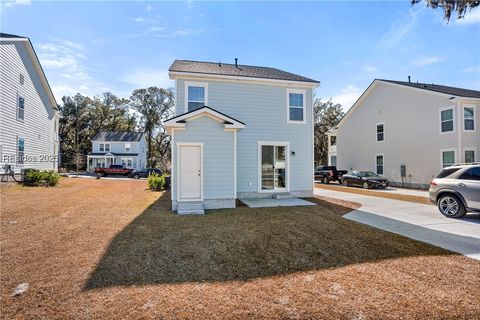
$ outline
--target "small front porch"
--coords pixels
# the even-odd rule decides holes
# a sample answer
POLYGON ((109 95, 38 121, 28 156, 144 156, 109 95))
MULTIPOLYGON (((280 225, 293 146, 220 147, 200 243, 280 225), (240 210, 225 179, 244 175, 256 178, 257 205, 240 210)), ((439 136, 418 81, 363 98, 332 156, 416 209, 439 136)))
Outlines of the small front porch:
POLYGON ((120 164, 124 165, 128 168, 132 169, 136 169, 137 160, 135 155, 127 156, 120 156, 114 153, 109 152, 104 154, 93 154, 87 155, 87 172, 93 172, 96 167, 104 167, 102 168, 108 167, 113 164, 120 164))

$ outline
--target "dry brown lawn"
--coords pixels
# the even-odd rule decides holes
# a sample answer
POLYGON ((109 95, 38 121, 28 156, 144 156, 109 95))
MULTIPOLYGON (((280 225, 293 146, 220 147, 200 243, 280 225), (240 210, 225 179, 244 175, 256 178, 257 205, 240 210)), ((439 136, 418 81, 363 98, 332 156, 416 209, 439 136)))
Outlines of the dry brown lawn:
POLYGON ((347 187, 342 185, 334 184, 333 185, 329 184, 316 183, 315 186, 317 188, 330 190, 344 192, 360 194, 364 195, 380 197, 390 199, 407 201, 419 203, 424 204, 431 204, 430 200, 426 197, 389 193, 381 191, 376 191, 372 189, 368 189, 366 190, 361 188, 355 187, 347 187))
POLYGON ((312 207, 253 209, 244 206, 236 209, 211 211, 203 216, 177 216, 169 211, 169 194, 145 191, 145 182, 94 180, 63 178, 57 188, 28 188, 14 185, 1 188, 1 319, 152 319, 192 318, 197 319, 236 319, 257 318, 280 319, 411 319, 478 319, 480 312, 480 262, 428 245, 352 222, 339 216, 349 210, 350 203, 331 204, 316 198, 319 205, 312 207), (29 283, 29 289, 22 295, 13 298, 12 294, 17 284, 29 283))

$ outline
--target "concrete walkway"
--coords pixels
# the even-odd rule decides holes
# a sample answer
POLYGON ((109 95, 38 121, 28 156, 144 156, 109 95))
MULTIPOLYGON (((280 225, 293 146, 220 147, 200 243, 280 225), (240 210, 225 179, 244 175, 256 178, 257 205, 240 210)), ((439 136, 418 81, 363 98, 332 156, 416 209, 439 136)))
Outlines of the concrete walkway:
MULTIPOLYGON (((412 189, 393 187, 388 187, 385 189, 370 189, 366 190, 366 191, 370 190, 375 192, 379 192, 389 194, 393 194, 406 195, 422 197, 429 198, 428 191, 426 190, 412 189)), ((343 185, 336 183, 331 183, 327 186, 342 188, 342 190, 347 190, 351 188, 354 189, 360 189, 357 187, 347 187, 343 185)), ((315 182, 320 184, 322 184, 319 182, 315 182)))
POLYGON ((369 225, 427 243, 480 260, 480 214, 469 214, 463 219, 449 219, 440 214, 436 206, 370 196, 322 189, 316 188, 314 194, 322 196, 360 203, 362 206, 344 216, 345 218, 369 225))
POLYGON ((275 207, 298 206, 313 206, 317 204, 302 199, 296 198, 272 199, 274 198, 249 198, 245 199, 239 199, 249 207, 252 208, 275 207))

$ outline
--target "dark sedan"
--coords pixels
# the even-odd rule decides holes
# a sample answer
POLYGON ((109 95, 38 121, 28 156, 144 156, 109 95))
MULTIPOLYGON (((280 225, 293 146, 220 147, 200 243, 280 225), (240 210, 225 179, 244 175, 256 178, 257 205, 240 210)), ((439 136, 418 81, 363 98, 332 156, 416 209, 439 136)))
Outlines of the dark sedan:
POLYGON ((370 171, 352 171, 347 174, 342 176, 342 183, 346 186, 357 186, 362 187, 366 189, 371 188, 380 188, 385 189, 388 185, 388 180, 385 178, 370 171))
POLYGON ((162 171, 160 169, 154 168, 148 168, 143 170, 133 171, 129 176, 129 177, 133 177, 134 179, 145 178, 149 176, 150 174, 155 173, 159 175, 162 175, 162 171))

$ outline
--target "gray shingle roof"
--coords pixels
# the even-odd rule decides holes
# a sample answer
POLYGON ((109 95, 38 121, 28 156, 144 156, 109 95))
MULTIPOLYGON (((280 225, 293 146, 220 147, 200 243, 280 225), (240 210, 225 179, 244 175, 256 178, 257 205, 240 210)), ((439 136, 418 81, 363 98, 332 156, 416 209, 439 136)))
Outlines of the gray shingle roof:
POLYGON ((102 132, 98 132, 93 138, 92 141, 130 141, 134 142, 136 141, 140 141, 141 138, 143 134, 142 132, 119 132, 115 131, 111 132, 107 132, 101 131, 102 132))
POLYGON ((5 33, 0 33, 0 38, 17 38, 26 39, 27 37, 16 35, 5 33))
POLYGON ((480 98, 480 91, 474 90, 455 87, 441 85, 435 84, 420 83, 410 82, 391 80, 381 79, 376 80, 383 81, 398 84, 421 89, 447 94, 454 96, 473 98, 480 98))
POLYGON ((243 65, 238 64, 238 67, 233 64, 208 62, 184 60, 175 60, 168 71, 175 72, 183 72, 204 74, 219 75, 236 76, 241 77, 260 78, 278 80, 283 80, 319 83, 318 81, 274 68, 257 66, 243 65))

